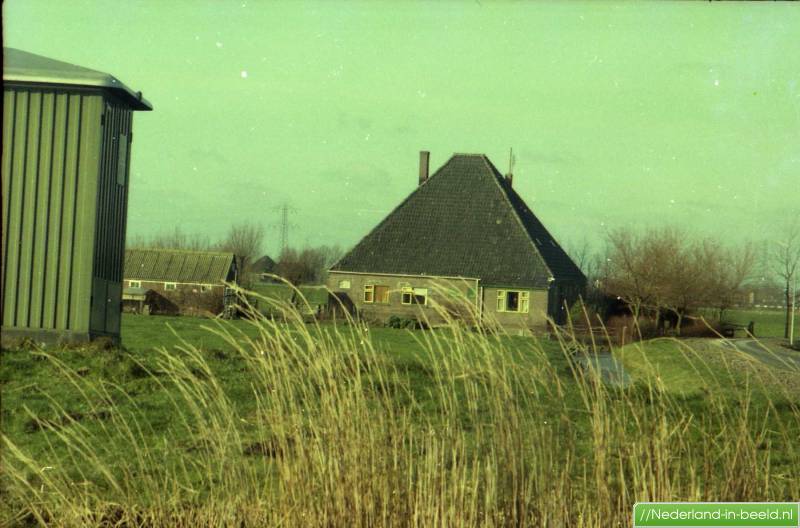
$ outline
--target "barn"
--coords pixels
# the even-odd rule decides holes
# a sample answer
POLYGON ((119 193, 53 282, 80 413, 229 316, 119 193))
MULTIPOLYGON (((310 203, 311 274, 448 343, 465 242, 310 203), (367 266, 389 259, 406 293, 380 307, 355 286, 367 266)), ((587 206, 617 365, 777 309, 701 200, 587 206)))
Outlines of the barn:
POLYGON ((226 284, 238 281, 238 270, 234 254, 229 252, 196 251, 171 249, 129 249, 125 251, 124 281, 126 301, 148 303, 150 313, 196 315, 217 315, 222 313, 226 284))
POLYGON ((102 336, 119 341, 121 302, 133 112, 153 110, 151 104, 112 75, 6 47, 3 51, 2 244, 2 343, 28 338, 45 343, 84 341, 102 336))
POLYGON ((549 320, 559 324, 565 321, 567 309, 585 289, 586 278, 513 188, 511 177, 502 175, 484 154, 456 154, 432 175, 428 176, 428 153, 423 151, 420 155, 420 174, 417 188, 351 250, 334 265, 329 273, 328 286, 338 299, 347 299, 364 318, 387 322, 390 317, 440 319, 441 307, 452 304, 449 295, 468 301, 483 320, 494 322, 507 329, 545 330, 549 320))

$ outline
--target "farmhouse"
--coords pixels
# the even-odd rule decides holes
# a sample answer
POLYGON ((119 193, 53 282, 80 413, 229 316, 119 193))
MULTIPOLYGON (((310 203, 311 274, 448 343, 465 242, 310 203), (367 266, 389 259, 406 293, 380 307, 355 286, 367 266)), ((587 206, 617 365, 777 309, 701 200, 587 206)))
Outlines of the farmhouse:
POLYGON ((160 249, 128 249, 125 253, 124 280, 126 303, 133 312, 145 304, 152 313, 215 314, 222 312, 225 287, 224 282, 234 282, 238 280, 238 271, 233 253, 160 249))
POLYGON ((102 336, 119 341, 122 282, 133 111, 152 111, 151 104, 111 75, 11 48, 3 49, 2 216, 2 343, 28 337, 40 342, 83 341, 102 336))
POLYGON ((456 154, 428 178, 428 153, 423 151, 420 155, 419 186, 330 270, 328 285, 338 299, 346 299, 366 318, 384 321, 391 317, 427 317, 432 323, 438 320, 436 306, 446 306, 450 294, 468 300, 482 319, 496 322, 506 328, 545 329, 548 317, 560 324, 566 320, 565 305, 572 304, 585 289, 586 278, 512 187, 512 177, 503 177, 486 156, 478 154, 456 154))

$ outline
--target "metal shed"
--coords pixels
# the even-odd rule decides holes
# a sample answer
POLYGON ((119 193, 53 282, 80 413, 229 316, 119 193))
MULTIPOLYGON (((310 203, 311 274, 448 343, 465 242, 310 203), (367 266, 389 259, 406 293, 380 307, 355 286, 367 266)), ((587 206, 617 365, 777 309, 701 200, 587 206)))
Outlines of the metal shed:
POLYGON ((113 76, 12 48, 3 48, 2 241, 2 343, 27 337, 43 343, 83 341, 103 336, 119 341, 122 283, 127 209, 132 110, 152 111, 152 105, 113 76))

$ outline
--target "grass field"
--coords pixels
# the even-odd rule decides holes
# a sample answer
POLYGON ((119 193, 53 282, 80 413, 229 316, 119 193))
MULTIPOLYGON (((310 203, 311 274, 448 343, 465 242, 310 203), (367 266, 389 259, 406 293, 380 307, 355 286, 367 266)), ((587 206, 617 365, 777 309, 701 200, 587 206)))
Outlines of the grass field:
MULTIPOLYGON (((784 337, 785 316, 786 312, 782 310, 770 309, 731 309, 724 312, 723 321, 739 325, 748 325, 751 321, 755 323, 755 335, 762 338, 773 337, 784 337)), ((715 321, 718 316, 713 310, 706 310, 701 314, 710 321, 715 321)), ((796 317, 795 325, 800 326, 800 317, 796 317)))
POLYGON ((287 322, 216 321, 190 318, 123 316, 123 349, 3 350, 0 368, 4 454, 0 493, 1 522, 50 525, 203 526, 325 526, 628 525, 635 500, 796 500, 800 493, 800 416, 797 372, 777 372, 702 341, 662 339, 613 350, 635 381, 625 390, 607 387, 571 361, 569 336, 552 340, 479 333, 456 324, 434 331, 303 324, 302 315, 288 311, 287 322))

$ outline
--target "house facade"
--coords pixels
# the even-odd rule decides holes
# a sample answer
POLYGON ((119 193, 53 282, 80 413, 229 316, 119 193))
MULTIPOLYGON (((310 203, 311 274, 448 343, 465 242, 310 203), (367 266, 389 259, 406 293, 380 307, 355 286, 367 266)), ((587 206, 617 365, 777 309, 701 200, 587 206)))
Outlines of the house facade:
POLYGON ((153 313, 199 315, 218 314, 222 312, 225 287, 225 282, 236 282, 238 278, 238 271, 233 253, 160 249, 127 249, 125 255, 124 279, 123 279, 125 307, 128 311, 140 311, 146 301, 148 312, 153 313))
POLYGON ((549 319, 558 324, 565 322, 567 309, 585 290, 586 278, 512 187, 512 177, 503 177, 485 155, 457 154, 432 175, 428 176, 428 153, 422 152, 420 158, 419 186, 330 270, 328 285, 338 299, 345 299, 366 319, 385 321, 393 316, 424 319, 435 325, 454 314, 463 318, 465 311, 487 323, 495 323, 507 329, 545 330, 549 319))

